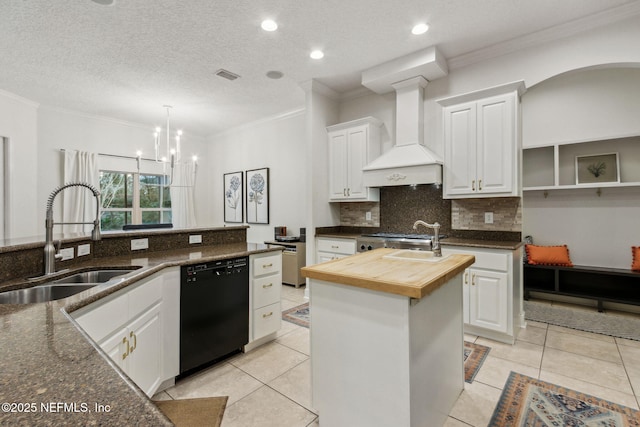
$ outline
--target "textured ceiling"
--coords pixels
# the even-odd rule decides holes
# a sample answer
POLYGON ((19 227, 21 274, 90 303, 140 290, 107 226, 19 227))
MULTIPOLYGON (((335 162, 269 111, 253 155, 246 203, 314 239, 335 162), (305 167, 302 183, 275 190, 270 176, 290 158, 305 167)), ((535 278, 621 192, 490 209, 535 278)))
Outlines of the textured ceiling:
POLYGON ((303 107, 305 95, 299 84, 314 78, 340 92, 358 89, 361 70, 435 44, 448 59, 502 42, 633 2, 628 0, 332 0, 261 1, 163 0, 117 0, 109 7, 87 0, 0 0, 0 89, 46 105, 153 126, 163 121, 163 104, 173 104, 172 122, 192 133, 206 136, 240 124, 303 107), (267 17, 277 20, 280 29, 272 33, 261 31, 260 22, 267 17), (430 23, 430 31, 421 36, 410 35, 411 26, 420 21, 430 23), (239 74, 241 79, 229 81, 213 75, 220 67, 239 74), (318 61, 308 58, 309 50, 323 48, 326 57, 318 61), (271 70, 283 71, 284 77, 277 81, 264 76, 271 70))

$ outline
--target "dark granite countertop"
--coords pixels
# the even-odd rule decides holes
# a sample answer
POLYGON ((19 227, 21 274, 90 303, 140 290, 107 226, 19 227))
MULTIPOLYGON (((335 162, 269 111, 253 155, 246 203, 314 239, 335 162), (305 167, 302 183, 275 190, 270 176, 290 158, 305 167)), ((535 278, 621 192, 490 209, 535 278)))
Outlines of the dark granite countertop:
POLYGON ((518 241, 504 241, 488 240, 470 239, 450 237, 442 240, 440 242, 442 246, 458 246, 493 249, 516 250, 524 244, 518 241))
MULTIPOLYGON (((167 267, 197 263, 283 249, 262 244, 236 243, 143 254, 144 258, 125 256, 92 260, 80 268, 141 266, 109 286, 100 285, 69 298, 45 303, 21 305, 0 304, 0 355, 2 368, 0 378, 0 401, 3 405, 0 420, 1 425, 47 426, 78 425, 106 425, 171 426, 172 424, 147 397, 72 320, 68 313, 97 300, 167 267)), ((24 286, 25 282, 11 281, 0 286, 3 290, 24 286)))
POLYGON ((361 234, 348 233, 332 232, 322 232, 316 234, 316 237, 335 238, 355 239, 361 236, 361 234))

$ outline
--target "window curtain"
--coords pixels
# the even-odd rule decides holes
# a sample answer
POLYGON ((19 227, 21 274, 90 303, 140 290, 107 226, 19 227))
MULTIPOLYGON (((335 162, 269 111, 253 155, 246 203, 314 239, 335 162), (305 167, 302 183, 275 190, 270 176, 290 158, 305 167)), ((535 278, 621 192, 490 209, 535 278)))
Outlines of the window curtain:
POLYGON ((177 228, 190 228, 196 226, 195 209, 195 170, 196 166, 192 163, 178 163, 175 164, 173 182, 170 190, 171 198, 172 220, 173 226, 177 228))
MULTIPOLYGON (((97 154, 88 152, 72 150, 66 150, 64 153, 64 184, 83 182, 93 186, 99 190, 99 171, 97 163, 97 154)), ((63 201, 63 206, 62 213, 63 222, 93 222, 95 218, 96 207, 94 194, 86 188, 82 187, 70 187, 62 191, 63 201)), ((66 225, 62 228, 64 232, 80 233, 89 232, 93 229, 93 225, 89 224, 90 225, 66 225)))

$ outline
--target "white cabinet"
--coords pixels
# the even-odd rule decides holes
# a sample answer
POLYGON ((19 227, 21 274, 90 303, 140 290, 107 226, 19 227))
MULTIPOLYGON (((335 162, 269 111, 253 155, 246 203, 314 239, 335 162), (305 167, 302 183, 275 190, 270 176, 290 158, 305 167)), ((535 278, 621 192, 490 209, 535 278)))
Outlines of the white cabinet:
POLYGON ((317 237, 317 254, 316 259, 318 263, 320 263, 349 256, 356 253, 356 240, 351 238, 317 237))
POLYGON ((179 317, 177 313, 179 300, 179 276, 174 269, 169 269, 164 273, 158 273, 72 313, 76 321, 107 354, 148 396, 152 396, 165 380, 170 380, 178 374, 179 364, 178 345, 179 317))
POLYGON ((379 189, 364 186, 362 168, 381 154, 380 130, 381 122, 374 118, 368 117, 362 119, 334 125, 327 127, 329 150, 329 201, 379 201, 379 189))
POLYGON ((475 256, 476 260, 474 265, 465 270, 463 277, 463 316, 465 332, 508 343, 514 343, 521 321, 522 311, 521 250, 508 250, 446 246, 442 248, 443 254, 461 253, 475 256))
POLYGON ((249 335, 250 343, 254 342, 259 344, 275 338, 275 333, 281 328, 281 299, 282 277, 282 253, 279 251, 250 255, 250 331, 249 335))
POLYGON ((520 195, 520 163, 519 94, 523 87, 522 83, 517 83, 454 97, 438 101, 443 107, 444 175, 444 198, 507 197, 520 195))

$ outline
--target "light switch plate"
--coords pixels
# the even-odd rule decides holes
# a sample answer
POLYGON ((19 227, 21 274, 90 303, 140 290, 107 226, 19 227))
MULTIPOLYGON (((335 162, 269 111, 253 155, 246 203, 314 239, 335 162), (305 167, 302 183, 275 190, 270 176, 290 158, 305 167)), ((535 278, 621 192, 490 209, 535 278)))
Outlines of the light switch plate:
POLYGON ((78 257, 83 256, 89 255, 91 250, 91 245, 89 244, 81 244, 83 245, 78 245, 78 249, 77 254, 78 257))
POLYGON ((485 223, 488 224, 493 224, 494 221, 493 216, 493 212, 485 212, 485 223))
POLYGON ((69 248, 61 249, 59 252, 62 256, 61 260, 63 261, 65 260, 69 260, 74 258, 74 254, 75 252, 73 247, 69 248))
POLYGON ((141 239, 132 239, 131 242, 131 251, 138 250, 148 249, 148 238, 143 238, 141 239))
POLYGON ((189 244, 198 244, 202 243, 202 235, 189 235, 189 244))

